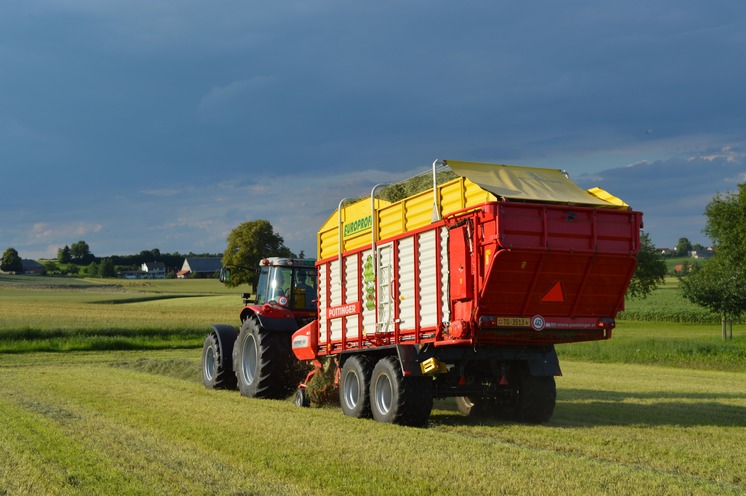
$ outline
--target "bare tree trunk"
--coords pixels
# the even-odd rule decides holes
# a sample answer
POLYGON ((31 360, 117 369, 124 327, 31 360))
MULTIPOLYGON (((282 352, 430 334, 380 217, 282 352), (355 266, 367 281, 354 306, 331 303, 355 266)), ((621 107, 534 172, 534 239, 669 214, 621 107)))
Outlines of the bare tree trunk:
POLYGON ((725 315, 724 313, 721 317, 721 328, 723 342, 727 340, 727 320, 725 315))

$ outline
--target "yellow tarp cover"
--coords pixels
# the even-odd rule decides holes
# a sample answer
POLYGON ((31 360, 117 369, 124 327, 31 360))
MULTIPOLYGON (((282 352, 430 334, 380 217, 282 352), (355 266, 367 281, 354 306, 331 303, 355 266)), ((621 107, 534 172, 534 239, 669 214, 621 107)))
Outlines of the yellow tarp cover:
POLYGON ((617 201, 607 201, 581 188, 571 181, 561 170, 530 167, 515 166, 446 160, 447 165, 457 174, 467 178, 481 187, 499 197, 518 200, 526 200, 614 208, 628 208, 626 204, 617 198, 607 195, 617 201))
POLYGON ((629 205, 619 198, 612 195, 606 191, 598 187, 594 187, 587 190, 591 194, 605 201, 614 205, 618 208, 629 208, 629 205))

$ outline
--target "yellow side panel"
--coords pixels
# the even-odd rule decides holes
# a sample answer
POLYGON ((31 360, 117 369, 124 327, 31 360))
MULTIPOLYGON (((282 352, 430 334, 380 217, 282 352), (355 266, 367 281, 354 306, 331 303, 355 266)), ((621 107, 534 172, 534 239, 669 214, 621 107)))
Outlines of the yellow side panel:
POLYGON ((429 225, 432 221, 432 205, 433 199, 432 190, 415 195, 404 200, 404 209, 405 211, 403 231, 408 231, 429 225))
POLYGON ((440 191, 441 207, 441 215, 446 216, 454 212, 481 204, 487 202, 496 201, 496 197, 488 191, 483 190, 480 186, 465 178, 460 178, 443 185, 439 187, 440 191))
MULTIPOLYGON (((377 199, 376 219, 378 240, 390 238, 431 224, 433 213, 433 191, 431 189, 392 204, 377 199)), ((496 201, 496 196, 466 178, 460 178, 438 186, 438 194, 441 204, 441 217, 457 211, 491 201, 496 201)), ((343 207, 341 214, 342 230, 342 251, 347 251, 370 245, 372 238, 371 230, 372 220, 369 200, 362 200, 353 204, 343 207)), ((339 235, 340 215, 338 210, 327 220, 318 233, 318 259, 324 259, 336 256, 339 250, 339 235)))
POLYGON ((385 239, 396 235, 402 232, 402 228, 404 211, 402 202, 398 202, 381 209, 378 213, 378 220, 379 234, 378 239, 385 239))
MULTIPOLYGON (((345 206, 340 210, 335 211, 327 220, 318 232, 317 239, 317 259, 323 259, 335 256, 339 250, 340 239, 339 235, 340 221, 342 226, 342 250, 347 251, 370 244, 372 237, 371 231, 372 221, 370 199, 363 199, 345 206)), ((376 199, 375 204, 377 211, 384 205, 389 205, 386 201, 376 199)))

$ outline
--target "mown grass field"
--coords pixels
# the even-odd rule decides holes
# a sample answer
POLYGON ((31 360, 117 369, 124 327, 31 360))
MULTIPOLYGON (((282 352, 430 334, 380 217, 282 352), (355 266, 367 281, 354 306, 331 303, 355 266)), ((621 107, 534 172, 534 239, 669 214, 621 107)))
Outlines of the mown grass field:
POLYGON ((82 279, 58 277, 3 276, 0 281, 0 353, 39 351, 75 351, 97 349, 137 349, 192 348, 201 345, 210 324, 236 322, 242 302, 239 294, 246 289, 227 288, 216 280, 122 280, 82 279))
POLYGON ((205 390, 199 378, 200 346, 210 323, 234 323, 241 304, 240 289, 227 289, 215 281, 138 281, 61 280, 60 287, 46 281, 0 279, 0 494, 297 494, 301 495, 396 494, 745 494, 746 490, 746 332, 737 324, 732 343, 721 342, 719 324, 688 324, 660 321, 620 321, 611 341, 568 345, 559 348, 564 376, 557 378, 558 402, 552 421, 542 426, 471 420, 457 413, 451 400, 438 400, 428 429, 413 429, 344 417, 338 407, 297 409, 291 401, 248 400, 234 392, 205 390))

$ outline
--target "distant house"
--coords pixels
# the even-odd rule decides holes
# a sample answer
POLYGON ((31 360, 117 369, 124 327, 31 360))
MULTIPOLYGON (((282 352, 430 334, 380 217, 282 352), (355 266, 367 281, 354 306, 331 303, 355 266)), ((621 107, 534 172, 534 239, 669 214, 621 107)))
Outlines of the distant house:
POLYGON ((192 257, 185 259, 182 265, 181 270, 177 272, 177 277, 182 279, 187 277, 200 278, 209 278, 214 277, 216 272, 220 270, 222 266, 222 262, 221 257, 192 257))
POLYGON ((664 256, 671 256, 675 255, 676 251, 672 249, 668 248, 660 248, 658 251, 660 255, 664 256))
POLYGON ((161 262, 146 262, 141 265, 141 270, 145 275, 143 276, 146 278, 159 279, 166 279, 166 268, 165 263, 161 262))
POLYGON ((164 263, 160 262, 149 262, 141 264, 140 270, 127 270, 118 272, 118 276, 127 279, 166 279, 166 268, 164 263))
POLYGON ((707 259, 711 258, 714 254, 712 250, 695 250, 690 252, 690 256, 693 258, 698 259, 707 259))
POLYGON ((30 275, 42 275, 46 273, 46 268, 41 264, 33 260, 26 259, 22 259, 22 273, 30 275))

